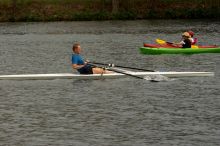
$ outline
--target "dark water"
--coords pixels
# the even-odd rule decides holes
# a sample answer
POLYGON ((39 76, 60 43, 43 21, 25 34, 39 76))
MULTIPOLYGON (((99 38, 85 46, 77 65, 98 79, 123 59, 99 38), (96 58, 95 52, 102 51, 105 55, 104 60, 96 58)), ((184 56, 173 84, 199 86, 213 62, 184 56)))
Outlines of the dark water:
POLYGON ((133 78, 97 80, 59 80, 25 81, 0 81, 0 145, 21 146, 43 146, 47 145, 58 146, 144 146, 148 145, 161 146, 169 146, 173 145, 184 146, 216 146, 220 145, 220 54, 174 55, 149 56, 139 54, 138 49, 144 42, 153 43, 155 38, 159 38, 171 41, 178 41, 183 31, 190 29, 195 31, 200 44, 220 44, 220 22, 212 20, 153 20, 149 21, 116 21, 94 22, 62 22, 40 23, 0 23, 0 74, 48 73, 63 73, 72 72, 70 59, 71 55, 71 47, 74 42, 81 42, 84 57, 92 61, 108 63, 113 63, 120 65, 165 71, 215 71, 215 77, 206 77, 186 78, 165 82, 154 83, 133 78))

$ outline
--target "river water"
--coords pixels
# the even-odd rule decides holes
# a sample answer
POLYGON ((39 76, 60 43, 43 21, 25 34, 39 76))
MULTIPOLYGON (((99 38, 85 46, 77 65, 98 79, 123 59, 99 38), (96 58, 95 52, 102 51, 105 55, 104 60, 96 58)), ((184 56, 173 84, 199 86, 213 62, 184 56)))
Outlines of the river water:
POLYGON ((185 78, 155 83, 130 77, 121 79, 89 80, 48 80, 0 81, 0 145, 17 146, 44 146, 48 145, 57 146, 144 146, 148 145, 159 146, 169 146, 173 145, 184 146, 197 146, 206 145, 215 146, 220 145, 220 54, 174 55, 160 55, 156 56, 139 54, 138 48, 144 43, 154 43, 155 37, 170 41, 178 41, 185 30, 191 29, 195 32, 200 44, 220 44, 220 21, 212 20, 150 20, 148 21, 133 21, 69 22, 27 23, 0 23, 0 74, 53 73, 67 73, 76 72, 71 69, 71 47, 74 42, 80 42, 83 49, 83 57, 92 61, 120 65, 165 71, 210 71, 215 72, 215 77, 205 77, 185 78))

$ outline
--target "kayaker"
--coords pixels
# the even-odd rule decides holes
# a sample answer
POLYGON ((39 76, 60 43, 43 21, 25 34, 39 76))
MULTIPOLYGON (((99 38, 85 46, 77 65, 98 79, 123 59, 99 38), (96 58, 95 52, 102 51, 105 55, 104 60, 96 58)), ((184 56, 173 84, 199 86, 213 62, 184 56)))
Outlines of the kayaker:
POLYGON ((191 44, 194 45, 197 43, 197 38, 193 38, 194 36, 194 32, 190 30, 187 32, 190 34, 190 38, 189 39, 191 40, 191 44))
POLYGON ((84 61, 80 54, 81 52, 81 47, 79 43, 75 43, 72 48, 73 53, 72 56, 72 68, 77 70, 80 74, 102 74, 109 73, 112 71, 108 71, 102 68, 100 68, 90 64, 89 63, 88 61, 84 61))
POLYGON ((178 47, 185 48, 191 48, 191 44, 190 35, 188 32, 184 32, 182 35, 182 39, 183 38, 181 42, 177 43, 173 43, 173 45, 178 47))

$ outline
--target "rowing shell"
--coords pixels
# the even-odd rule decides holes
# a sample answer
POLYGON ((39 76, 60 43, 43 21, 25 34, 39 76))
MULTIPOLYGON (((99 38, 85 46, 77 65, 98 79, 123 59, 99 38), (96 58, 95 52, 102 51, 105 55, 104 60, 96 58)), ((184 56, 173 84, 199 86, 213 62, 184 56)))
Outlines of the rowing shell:
MULTIPOLYGON (((119 73, 101 74, 90 74, 86 75, 69 73, 58 73, 56 74, 29 74, 11 75, 0 75, 0 80, 41 80, 60 79, 96 79, 115 78, 119 78, 128 77, 124 74, 119 73)), ((142 77, 149 76, 162 75, 168 77, 174 78, 187 77, 201 77, 210 76, 214 76, 214 73, 212 72, 139 72, 127 71, 127 73, 132 75, 142 77)))

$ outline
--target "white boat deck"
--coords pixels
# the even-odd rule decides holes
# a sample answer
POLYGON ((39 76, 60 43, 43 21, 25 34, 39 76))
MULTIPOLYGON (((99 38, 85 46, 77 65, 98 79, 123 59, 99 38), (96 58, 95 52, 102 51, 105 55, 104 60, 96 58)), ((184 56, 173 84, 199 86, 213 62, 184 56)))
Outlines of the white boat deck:
MULTIPOLYGON (((111 78, 118 78, 129 77, 129 76, 119 73, 101 74, 90 74, 86 75, 69 73, 56 73, 54 74, 29 74, 11 75, 0 75, 0 80, 41 80, 60 79, 94 79, 111 78)), ((142 77, 149 76, 161 75, 172 78, 189 77, 201 77, 214 76, 214 73, 212 72, 138 72, 126 71, 126 73, 136 76, 142 77)))

